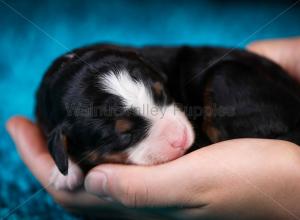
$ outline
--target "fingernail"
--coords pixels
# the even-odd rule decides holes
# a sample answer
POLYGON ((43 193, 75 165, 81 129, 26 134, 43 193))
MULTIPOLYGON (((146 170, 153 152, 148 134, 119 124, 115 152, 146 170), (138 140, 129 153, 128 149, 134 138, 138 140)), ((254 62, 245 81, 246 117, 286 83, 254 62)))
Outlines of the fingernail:
POLYGON ((94 194, 98 196, 106 196, 107 192, 107 178, 106 174, 100 171, 95 171, 87 175, 85 182, 85 187, 88 192, 94 194))

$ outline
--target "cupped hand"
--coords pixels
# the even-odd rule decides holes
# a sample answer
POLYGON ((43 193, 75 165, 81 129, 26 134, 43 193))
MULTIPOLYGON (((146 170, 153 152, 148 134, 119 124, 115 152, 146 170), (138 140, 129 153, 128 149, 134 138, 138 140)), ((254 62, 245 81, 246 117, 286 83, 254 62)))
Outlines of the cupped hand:
POLYGON ((295 219, 300 218, 299 202, 300 198, 300 188, 299 184, 300 178, 300 149, 295 145, 289 142, 274 140, 252 139, 239 139, 230 141, 221 142, 193 152, 176 160, 162 165, 145 167, 141 166, 107 165, 100 165, 91 170, 86 178, 85 186, 88 191, 100 197, 109 196, 129 207, 152 206, 173 206, 185 208, 187 212, 194 215, 228 219, 243 217, 243 219, 295 219))
POLYGON ((76 192, 55 191, 48 183, 49 175, 54 164, 46 148, 44 139, 36 125, 21 117, 15 117, 8 122, 7 127, 15 142, 22 159, 36 177, 54 198, 59 203, 70 210, 82 213, 91 213, 101 215, 101 213, 97 213, 97 207, 107 205, 101 198, 108 197, 129 207, 159 207, 163 206, 180 207, 183 213, 191 216, 219 218, 223 219, 244 216, 244 219, 297 219, 296 216, 300 217, 299 207, 296 201, 300 201, 300 151, 297 145, 284 141, 253 139, 242 139, 223 142, 195 151, 176 160, 162 165, 144 167, 142 166, 114 165, 110 164, 97 166, 89 172, 85 182, 86 190, 93 194, 88 194, 83 190, 76 192))

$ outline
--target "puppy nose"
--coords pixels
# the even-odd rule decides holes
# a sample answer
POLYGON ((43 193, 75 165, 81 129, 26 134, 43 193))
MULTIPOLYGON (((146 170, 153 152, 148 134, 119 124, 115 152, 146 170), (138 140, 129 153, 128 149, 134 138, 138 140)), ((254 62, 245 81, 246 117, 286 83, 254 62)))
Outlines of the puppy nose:
POLYGON ((173 148, 180 148, 184 149, 186 148, 187 138, 187 131, 185 127, 182 131, 183 132, 179 132, 177 135, 176 139, 174 140, 170 143, 173 148))

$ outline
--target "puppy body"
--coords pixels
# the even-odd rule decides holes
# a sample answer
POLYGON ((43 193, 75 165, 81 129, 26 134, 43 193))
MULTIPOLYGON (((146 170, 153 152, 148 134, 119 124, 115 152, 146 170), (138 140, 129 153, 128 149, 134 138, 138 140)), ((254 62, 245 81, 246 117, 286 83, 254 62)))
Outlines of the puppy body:
POLYGON ((271 138, 287 140, 300 144, 299 124, 300 96, 299 86, 277 65, 262 57, 240 50, 229 51, 229 49, 209 47, 146 47, 142 48, 120 47, 112 45, 96 45, 75 50, 58 58, 47 71, 37 94, 37 119, 48 140, 49 150, 60 172, 67 175, 52 179, 55 187, 73 189, 82 181, 80 169, 86 172, 95 165, 108 162, 143 164, 147 165, 161 163, 178 158, 188 151, 220 141, 236 138, 250 137, 261 138, 271 138), (70 160, 76 163, 74 171, 70 167, 70 160))
POLYGON ((164 69, 167 74, 169 80, 167 86, 172 96, 178 102, 182 105, 188 107, 186 113, 196 130, 196 141, 202 146, 220 141, 236 138, 267 138, 287 140, 300 145, 300 132, 299 128, 300 116, 299 112, 300 108, 299 101, 300 89, 298 84, 278 65, 265 58, 243 50, 230 50, 225 48, 205 47, 191 48, 193 47, 183 47, 178 49, 176 59, 171 60, 170 70, 164 69), (197 110, 201 107, 202 111, 197 110))

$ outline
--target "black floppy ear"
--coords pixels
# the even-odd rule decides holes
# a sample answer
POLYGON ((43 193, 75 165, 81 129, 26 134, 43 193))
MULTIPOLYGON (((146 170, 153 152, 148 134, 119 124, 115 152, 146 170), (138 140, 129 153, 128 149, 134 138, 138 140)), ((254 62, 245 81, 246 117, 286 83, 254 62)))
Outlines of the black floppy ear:
POLYGON ((67 175, 68 173, 68 164, 67 145, 67 139, 65 135, 63 133, 61 127, 56 127, 58 128, 53 129, 49 136, 48 137, 48 148, 51 155, 54 160, 55 163, 59 170, 63 175, 67 175))

